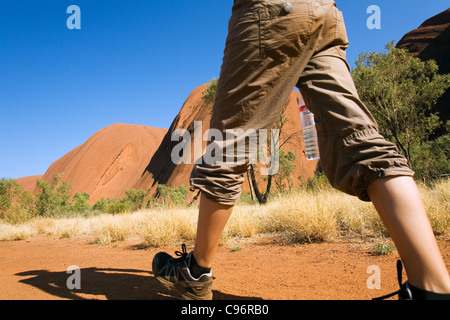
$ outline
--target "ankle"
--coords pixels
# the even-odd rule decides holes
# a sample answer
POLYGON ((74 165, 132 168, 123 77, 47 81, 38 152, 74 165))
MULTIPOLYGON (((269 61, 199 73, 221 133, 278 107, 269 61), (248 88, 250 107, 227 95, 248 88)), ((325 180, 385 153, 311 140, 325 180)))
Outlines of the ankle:
POLYGON ((195 257, 194 253, 192 253, 190 263, 189 269, 193 278, 199 278, 201 275, 210 273, 211 272, 211 268, 209 267, 204 267, 198 264, 198 263, 195 257))
POLYGON ((195 247, 192 254, 199 267, 200 266, 206 268, 211 268, 212 262, 215 256, 211 255, 213 254, 205 253, 205 250, 201 250, 203 251, 197 250, 195 247), (199 251, 202 253, 200 255, 199 251))

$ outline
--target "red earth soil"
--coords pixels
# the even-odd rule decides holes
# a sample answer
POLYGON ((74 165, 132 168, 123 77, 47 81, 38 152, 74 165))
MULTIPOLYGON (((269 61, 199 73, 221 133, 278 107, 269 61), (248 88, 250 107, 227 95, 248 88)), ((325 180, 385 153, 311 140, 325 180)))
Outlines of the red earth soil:
MULTIPOLYGON (((351 242, 343 242, 296 245, 282 245, 274 239, 257 239, 249 243, 238 244, 242 249, 233 252, 233 246, 221 246, 213 269, 215 280, 213 287, 214 299, 221 300, 368 300, 398 290, 396 271, 397 253, 380 256, 371 254, 367 244, 351 242), (367 282, 371 274, 367 273, 368 266, 378 266, 380 270, 381 289, 368 289, 367 282)), ((181 248, 169 247, 155 249, 143 248, 138 241, 129 241, 101 247, 84 240, 57 239, 49 236, 39 235, 28 240, 0 242, 0 271, 1 277, 0 300, 54 300, 67 299, 71 300, 86 299, 113 300, 164 300, 177 298, 159 286, 151 271, 151 262, 155 254, 162 250, 172 254, 181 248), (68 267, 76 264, 80 269, 81 289, 68 290, 66 283, 71 274, 67 273, 68 267)), ((450 267, 450 241, 439 240, 439 244, 447 266, 450 267)))

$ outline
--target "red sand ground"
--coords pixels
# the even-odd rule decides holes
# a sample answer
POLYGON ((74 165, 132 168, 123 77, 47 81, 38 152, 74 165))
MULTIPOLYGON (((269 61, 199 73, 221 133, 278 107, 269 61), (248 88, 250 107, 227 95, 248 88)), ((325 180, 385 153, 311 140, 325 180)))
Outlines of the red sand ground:
MULTIPOLYGON (((214 299, 223 300, 259 299, 270 300, 366 300, 397 290, 396 266, 397 254, 382 256, 371 255, 366 245, 347 242, 299 245, 295 246, 283 245, 269 239, 263 239, 251 244, 241 244, 242 250, 231 252, 231 247, 220 247, 213 271, 216 278, 214 285, 214 299), (366 283, 370 275, 365 272, 370 265, 378 265, 381 270, 381 290, 368 289, 366 283)), ((74 241, 46 236, 38 236, 28 240, 5 242, 0 242, 0 299, 26 300, 92 299, 125 300, 129 299, 152 300, 162 300, 175 298, 160 287, 151 272, 151 262, 154 254, 163 249, 171 253, 181 248, 170 247, 159 249, 142 249, 138 242, 128 241, 100 247, 85 240, 74 241), (69 290, 65 284, 70 275, 66 271, 70 265, 77 265, 81 271, 81 290, 69 290)), ((448 267, 450 263, 450 241, 438 241, 448 267)))

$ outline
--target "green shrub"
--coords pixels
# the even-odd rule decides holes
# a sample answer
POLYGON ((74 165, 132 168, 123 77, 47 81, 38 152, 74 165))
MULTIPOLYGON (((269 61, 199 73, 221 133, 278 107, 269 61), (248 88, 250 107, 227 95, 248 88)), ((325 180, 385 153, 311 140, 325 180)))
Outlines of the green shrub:
POLYGON ((0 216, 6 223, 15 224, 26 222, 35 216, 36 212, 34 202, 34 196, 29 192, 23 189, 16 180, 3 178, 0 181, 0 216))
POLYGON ((79 193, 75 193, 74 198, 75 202, 72 206, 72 210, 78 213, 85 213, 90 210, 90 204, 89 202, 90 196, 88 193, 84 192, 80 194, 79 193))
POLYGON ((157 193, 159 198, 162 205, 169 205, 178 206, 185 205, 186 203, 189 192, 189 186, 183 185, 177 187, 173 187, 167 186, 163 184, 159 184, 157 188, 157 193))
POLYGON ((129 189, 131 190, 126 191, 126 197, 124 198, 124 202, 128 204, 133 212, 143 208, 145 204, 146 197, 149 191, 143 190, 129 189))
POLYGON ((387 51, 381 52, 362 53, 356 61, 356 66, 352 71, 352 76, 361 99, 375 118, 379 126, 379 132, 389 140, 395 143, 400 151, 408 160, 413 170, 418 171, 425 169, 424 174, 428 174, 429 170, 433 171, 435 164, 443 162, 442 154, 430 149, 420 155, 423 143, 430 140, 442 123, 433 107, 438 100, 450 86, 450 74, 439 74, 439 67, 434 60, 423 61, 414 56, 404 49, 396 48, 394 40, 386 45, 387 51), (427 158, 426 162, 418 163, 425 154, 427 158), (414 152, 420 152, 418 157, 414 152), (432 166, 426 166, 427 161, 432 166))
POLYGON ((306 186, 307 191, 308 190, 315 191, 323 191, 331 188, 331 185, 328 180, 324 173, 320 172, 316 173, 315 173, 314 177, 308 179, 306 186))
POLYGON ((92 210, 96 211, 105 212, 106 212, 106 208, 110 205, 115 204, 115 201, 109 198, 105 198, 103 197, 97 201, 92 207, 92 210))
POLYGON ((203 99, 212 104, 215 102, 218 79, 219 78, 214 78, 206 89, 204 94, 202 97, 203 99))
POLYGON ((186 200, 189 192, 189 187, 185 185, 181 185, 181 186, 174 188, 173 189, 170 195, 170 197, 174 205, 179 206, 184 205, 186 204, 186 200))
POLYGON ((416 173, 415 178, 428 183, 439 178, 444 175, 450 174, 450 121, 447 121, 446 128, 447 133, 440 136, 433 140, 426 141, 422 141, 413 146, 411 153, 415 165, 413 169, 416 173))
POLYGON ((62 176, 59 174, 55 174, 53 181, 53 183, 49 183, 43 180, 38 180, 36 184, 40 191, 36 197, 36 203, 35 203, 38 215, 48 217, 62 216, 67 213, 71 211, 71 200, 70 191, 71 187, 69 183, 62 181, 62 176))
POLYGON ((132 211, 130 206, 126 203, 122 202, 117 202, 119 203, 113 203, 107 206, 105 210, 106 213, 113 214, 128 213, 132 211))
POLYGON ((387 243, 378 243, 373 246, 372 254, 375 255, 388 255, 392 254, 395 250, 395 246, 393 244, 387 243))
POLYGON ((296 154, 290 150, 287 154, 281 150, 279 152, 279 168, 278 173, 273 176, 274 181, 277 186, 279 192, 286 192, 291 187, 292 183, 290 176, 292 171, 296 168, 294 162, 296 158, 296 154), (284 183, 286 180, 287 184, 284 183))

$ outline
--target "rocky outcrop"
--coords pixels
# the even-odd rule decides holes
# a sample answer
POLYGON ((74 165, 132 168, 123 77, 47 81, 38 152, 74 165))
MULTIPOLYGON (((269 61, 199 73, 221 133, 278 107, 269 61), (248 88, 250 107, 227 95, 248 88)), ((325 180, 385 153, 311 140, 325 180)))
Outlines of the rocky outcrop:
POLYGON ((63 180, 71 183, 73 192, 86 192, 90 194, 90 200, 92 204, 102 197, 121 198, 125 196, 125 192, 133 187, 161 142, 167 130, 152 127, 118 123, 109 126, 99 131, 92 136, 82 145, 74 149, 51 165, 41 179, 51 182, 56 173, 60 173, 63 180))
MULTIPOLYGON (((445 11, 427 20, 416 29, 408 33, 398 42, 397 47, 402 48, 406 48, 410 53, 424 61, 432 59, 436 61, 439 66, 439 73, 444 74, 448 74, 450 70, 450 8, 445 11)), ((441 119, 445 121, 450 120, 450 88, 439 100, 434 108, 434 112, 439 112, 441 119)))

